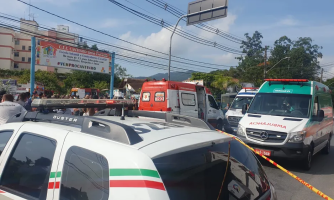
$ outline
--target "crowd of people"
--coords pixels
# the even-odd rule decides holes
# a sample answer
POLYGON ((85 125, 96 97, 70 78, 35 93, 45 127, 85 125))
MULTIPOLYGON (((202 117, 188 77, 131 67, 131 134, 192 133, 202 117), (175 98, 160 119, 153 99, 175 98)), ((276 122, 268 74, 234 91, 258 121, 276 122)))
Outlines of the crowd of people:
MULTIPOLYGON (((66 114, 78 116, 93 116, 97 112, 98 112, 104 108, 75 108, 53 109, 44 109, 34 108, 31 106, 34 99, 79 99, 79 96, 67 95, 45 95, 41 93, 34 92, 31 97, 29 92, 25 92, 27 93, 22 93, 18 95, 16 99, 10 94, 0 93, 0 125, 6 123, 9 118, 20 113, 28 111, 37 111, 45 113, 51 113, 66 114)), ((105 95, 106 96, 91 95, 87 95, 82 99, 109 99, 109 97, 105 95)), ((134 109, 138 108, 137 104, 137 100, 133 99, 135 103, 134 109)), ((119 97, 115 97, 112 99, 120 99, 119 97)))

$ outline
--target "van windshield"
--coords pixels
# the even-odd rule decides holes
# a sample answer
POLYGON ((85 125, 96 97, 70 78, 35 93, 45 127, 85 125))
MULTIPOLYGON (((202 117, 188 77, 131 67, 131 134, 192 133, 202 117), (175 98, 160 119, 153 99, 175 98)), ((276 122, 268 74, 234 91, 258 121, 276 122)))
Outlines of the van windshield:
POLYGON ((304 118, 308 118, 310 112, 309 112, 311 105, 311 95, 294 94, 276 93, 258 93, 254 98, 253 102, 251 104, 247 113, 258 114, 268 115, 281 116, 293 117, 304 118))
POLYGON ((233 109, 242 109, 242 107, 245 103, 246 104, 250 105, 251 101, 252 101, 253 97, 239 97, 237 96, 234 100, 230 108, 233 109))

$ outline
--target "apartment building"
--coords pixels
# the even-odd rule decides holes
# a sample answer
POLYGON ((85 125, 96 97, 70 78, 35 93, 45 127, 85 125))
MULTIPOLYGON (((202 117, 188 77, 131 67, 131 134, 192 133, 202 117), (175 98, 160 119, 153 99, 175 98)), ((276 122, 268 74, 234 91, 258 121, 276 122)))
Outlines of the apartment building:
MULTIPOLYGON (((0 27, 0 69, 19 70, 30 69, 31 57, 31 35, 26 35, 23 31, 17 32, 12 29, 0 27)), ((77 34, 69 33, 69 26, 58 25, 56 29, 47 31, 38 29, 38 24, 36 21, 21 19, 20 26, 21 30, 29 31, 29 34, 34 34, 36 38, 37 42, 42 39, 59 43, 76 46, 79 42, 79 38, 77 34)), ((34 68, 49 71, 55 71, 55 67, 40 66, 36 65, 34 68)), ((62 73, 69 72, 69 69, 64 69, 58 68, 58 72, 62 73)))

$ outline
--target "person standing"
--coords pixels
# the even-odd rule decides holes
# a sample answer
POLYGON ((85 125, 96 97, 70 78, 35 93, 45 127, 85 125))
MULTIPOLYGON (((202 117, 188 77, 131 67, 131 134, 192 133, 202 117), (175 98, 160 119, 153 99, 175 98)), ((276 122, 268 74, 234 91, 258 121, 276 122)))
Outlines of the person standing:
POLYGON ((26 112, 26 110, 24 107, 17 103, 13 103, 14 99, 13 95, 9 94, 5 94, 2 98, 2 102, 0 104, 0 125, 3 124, 5 124, 8 120, 9 119, 15 115, 18 114, 26 112))
POLYGON ((20 93, 18 99, 16 103, 17 103, 24 107, 27 100, 27 97, 25 93, 21 93, 21 95, 20 93))

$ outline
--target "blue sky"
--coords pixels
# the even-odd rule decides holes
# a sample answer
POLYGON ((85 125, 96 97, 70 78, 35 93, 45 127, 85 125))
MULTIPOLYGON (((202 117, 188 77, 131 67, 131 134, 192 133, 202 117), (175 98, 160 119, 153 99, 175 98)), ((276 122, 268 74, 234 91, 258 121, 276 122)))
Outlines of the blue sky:
MULTIPOLYGON (((278 1, 252 0, 234 0, 229 2, 228 17, 210 22, 208 24, 242 38, 245 33, 252 33, 257 30, 263 34, 263 44, 273 46, 274 41, 285 35, 294 40, 300 37, 311 37, 315 44, 322 46, 323 58, 320 63, 327 63, 334 62, 334 0, 313 1, 309 0, 282 0, 278 1)), ((30 0, 32 4, 62 16, 109 34, 158 51, 168 52, 170 32, 131 14, 106 0, 30 0)), ((235 55, 211 47, 207 47, 187 40, 175 35, 173 42, 173 54, 190 59, 217 64, 230 65, 236 65, 235 55)), ((41 24, 53 27, 57 25, 69 25, 72 32, 108 43, 128 47, 143 52, 147 51, 94 32, 34 9, 31 9, 36 21, 41 24)), ((174 24, 178 18, 144 0, 117 0, 118 2, 144 13, 174 24), (140 6, 140 9, 130 3, 140 6)), ((15 0, 0 0, 0 12, 27 19, 29 10, 27 6, 15 0)), ((239 45, 216 35, 202 31, 192 26, 187 26, 181 22, 180 28, 204 38, 239 50, 239 45)), ((116 62, 127 68, 129 73, 135 76, 146 76, 165 71, 157 69, 148 68, 118 60, 116 56, 116 62)), ((189 2, 188 0, 165 0, 170 4, 185 11, 189 2)), ((123 54, 139 57, 140 55, 131 54, 117 49, 116 51, 123 54)), ((210 71, 209 69, 194 67, 193 70, 204 71, 210 71)), ((325 70, 334 72, 334 64, 331 68, 326 66, 325 70)), ((149 59, 153 62, 168 63, 155 59, 149 59)), ((185 68, 184 66, 174 63, 174 66, 185 68)), ((97 45, 101 48, 108 49, 109 47, 97 45)))

